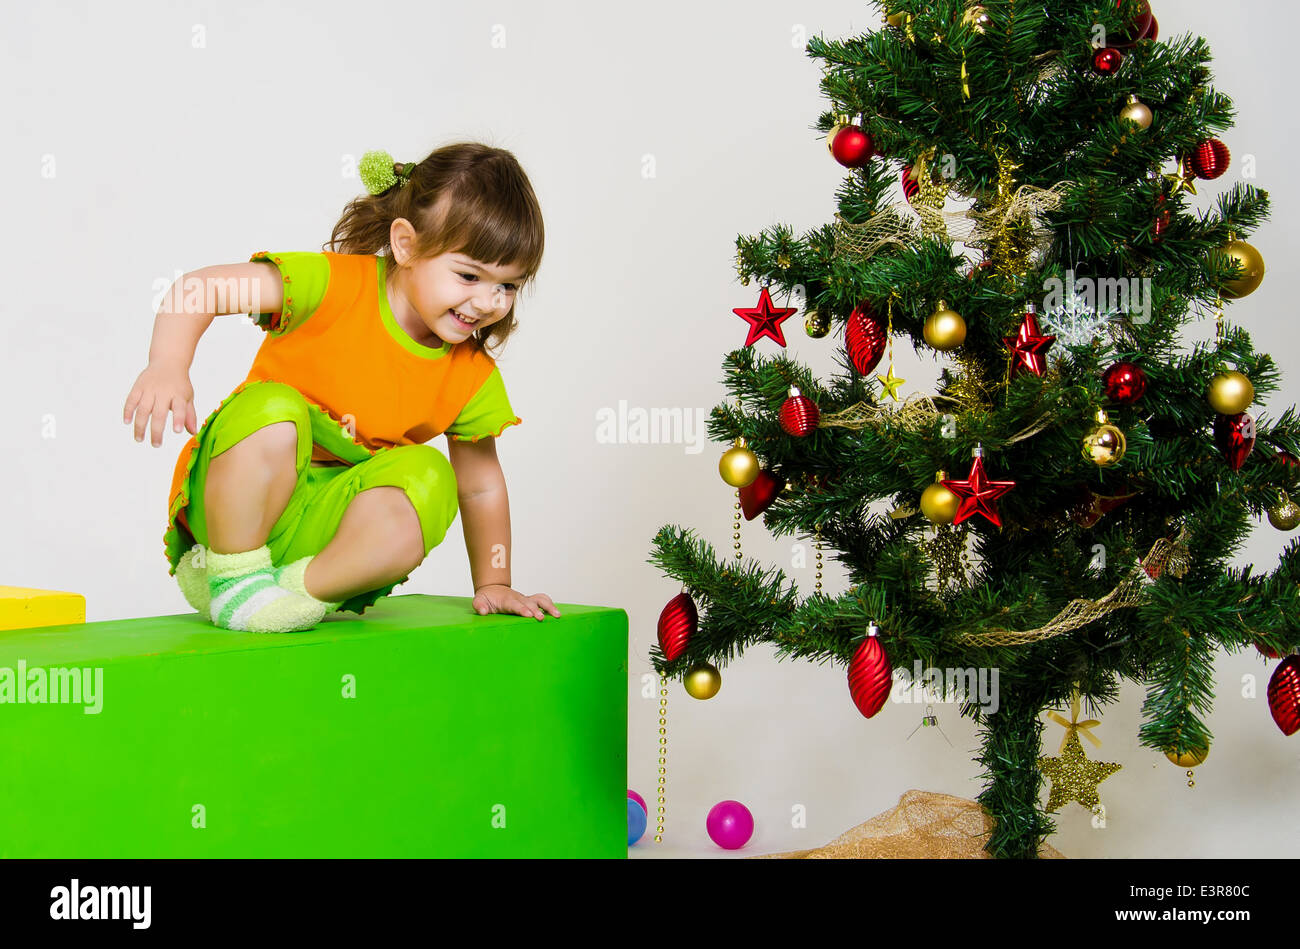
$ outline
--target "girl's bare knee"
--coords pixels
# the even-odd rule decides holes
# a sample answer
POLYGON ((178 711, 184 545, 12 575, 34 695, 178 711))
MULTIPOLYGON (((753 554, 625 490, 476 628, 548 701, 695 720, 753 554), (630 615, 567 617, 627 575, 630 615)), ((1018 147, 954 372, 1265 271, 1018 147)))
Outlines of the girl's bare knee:
POLYGON ((297 427, 294 423, 286 421, 273 423, 255 431, 219 453, 212 456, 211 467, 219 471, 223 468, 247 464, 258 464, 270 469, 273 474, 283 474, 286 466, 296 472, 298 439, 297 427))
POLYGON ((407 571, 415 569, 423 561, 425 554, 422 527, 417 511, 403 488, 392 486, 378 486, 359 493, 358 497, 373 493, 376 510, 373 515, 382 519, 384 532, 393 540, 391 547, 396 563, 407 571))
POLYGON ((268 455, 281 456, 288 453, 295 458, 298 445, 298 433, 296 424, 288 420, 270 424, 259 429, 240 441, 235 447, 244 446, 246 451, 257 451, 268 455))

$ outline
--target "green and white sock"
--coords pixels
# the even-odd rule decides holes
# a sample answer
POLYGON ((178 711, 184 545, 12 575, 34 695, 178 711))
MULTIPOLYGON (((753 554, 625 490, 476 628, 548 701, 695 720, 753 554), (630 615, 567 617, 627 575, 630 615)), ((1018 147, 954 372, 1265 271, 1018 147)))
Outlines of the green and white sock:
POLYGON ((343 602, 331 602, 320 600, 306 590, 304 580, 308 564, 313 560, 315 556, 308 556, 287 565, 278 568, 274 571, 277 581, 281 586, 313 601, 324 607, 326 613, 337 611, 343 602))
POLYGON ((175 573, 178 584, 187 602, 204 618, 209 618, 209 609, 211 597, 207 575, 206 560, 207 551, 200 545, 195 545, 179 559, 175 573))
POLYGON ((302 596, 280 585, 271 561, 269 546, 264 545, 254 550, 224 554, 207 551, 207 576, 211 595, 210 614, 212 622, 219 627, 232 630, 256 632, 287 632, 307 629, 317 625, 324 616, 325 608, 319 601, 302 596))

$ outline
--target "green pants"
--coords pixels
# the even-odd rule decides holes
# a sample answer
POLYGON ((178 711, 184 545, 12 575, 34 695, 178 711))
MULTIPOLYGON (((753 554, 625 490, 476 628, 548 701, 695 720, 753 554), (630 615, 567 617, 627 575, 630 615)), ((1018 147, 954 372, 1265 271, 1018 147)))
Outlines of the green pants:
MULTIPOLYGON (((320 552, 334 536, 349 504, 360 491, 379 486, 399 486, 411 501, 421 524, 425 555, 441 542, 459 510, 455 474, 445 455, 431 445, 411 445, 382 449, 374 454, 354 441, 348 430, 285 383, 253 382, 226 400, 197 433, 196 459, 189 473, 189 501, 185 511, 190 532, 197 543, 208 546, 208 535, 203 503, 207 472, 211 459, 259 429, 277 422, 292 421, 297 428, 296 485, 287 506, 273 527, 267 541, 274 565, 283 565, 320 552), (352 462, 351 466, 311 464, 313 442, 344 460, 352 462)), ((386 586, 354 596, 343 603, 341 609, 359 613, 406 580, 410 575, 386 586)))

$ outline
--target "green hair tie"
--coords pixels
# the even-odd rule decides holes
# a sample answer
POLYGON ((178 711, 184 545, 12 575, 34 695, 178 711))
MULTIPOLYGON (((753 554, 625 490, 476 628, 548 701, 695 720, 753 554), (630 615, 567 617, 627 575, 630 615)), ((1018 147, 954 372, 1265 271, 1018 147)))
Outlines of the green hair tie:
POLYGON ((408 181, 414 165, 395 163, 390 153, 380 150, 366 152, 359 161, 358 171, 362 182, 370 194, 375 195, 381 194, 400 182, 404 184, 408 181))

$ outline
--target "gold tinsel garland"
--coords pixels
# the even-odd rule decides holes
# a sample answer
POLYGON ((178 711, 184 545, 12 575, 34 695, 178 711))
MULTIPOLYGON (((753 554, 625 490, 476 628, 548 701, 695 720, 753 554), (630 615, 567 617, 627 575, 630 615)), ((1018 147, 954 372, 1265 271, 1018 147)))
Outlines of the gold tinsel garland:
POLYGON ((956 525, 944 524, 936 526, 934 537, 925 543, 925 550, 935 568, 935 583, 941 589, 953 585, 963 589, 968 589, 970 585, 968 575, 971 567, 967 547, 969 524, 956 525))

